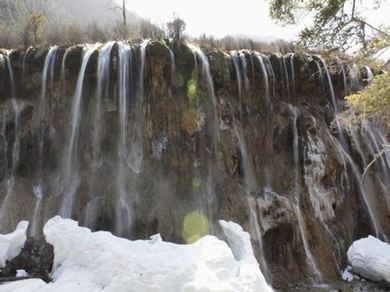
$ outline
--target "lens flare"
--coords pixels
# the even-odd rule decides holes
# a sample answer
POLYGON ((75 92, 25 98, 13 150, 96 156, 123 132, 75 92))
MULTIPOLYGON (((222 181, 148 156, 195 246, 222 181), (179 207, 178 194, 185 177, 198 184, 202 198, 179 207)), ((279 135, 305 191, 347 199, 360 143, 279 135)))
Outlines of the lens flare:
POLYGON ((207 234, 208 234, 209 229, 209 225, 208 220, 200 211, 196 210, 186 215, 183 222, 183 228, 182 235, 184 240, 189 244, 196 242, 197 240, 207 234))

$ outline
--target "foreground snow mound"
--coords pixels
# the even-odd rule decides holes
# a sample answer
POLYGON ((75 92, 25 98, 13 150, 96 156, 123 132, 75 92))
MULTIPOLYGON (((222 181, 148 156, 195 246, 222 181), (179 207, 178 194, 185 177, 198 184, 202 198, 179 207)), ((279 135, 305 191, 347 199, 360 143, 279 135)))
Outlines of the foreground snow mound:
POLYGON ((3 235, 0 234, 0 267, 4 267, 7 260, 11 260, 17 256, 21 251, 24 245, 27 238, 26 234, 29 222, 25 221, 21 221, 17 226, 15 231, 11 233, 3 235))
POLYGON ((272 291, 266 282, 253 255, 248 233, 244 232, 241 227, 234 223, 221 221, 221 225, 234 251, 224 242, 213 236, 206 236, 191 245, 182 245, 165 242, 158 235, 149 240, 130 241, 116 237, 107 232, 91 232, 88 228, 79 227, 77 222, 57 216, 48 221, 43 229, 47 241, 54 246, 54 270, 52 274, 53 282, 48 284, 40 280, 24 280, 1 286, 0 291, 21 291, 25 292, 40 291, 57 291, 71 292, 91 291, 95 292, 148 291, 173 291, 219 291, 223 292, 234 291, 272 291))
POLYGON ((386 281, 390 283, 390 245, 372 236, 367 236, 369 237, 355 241, 350 247, 347 252, 348 260, 352 267, 354 272, 364 277, 374 281, 386 281))

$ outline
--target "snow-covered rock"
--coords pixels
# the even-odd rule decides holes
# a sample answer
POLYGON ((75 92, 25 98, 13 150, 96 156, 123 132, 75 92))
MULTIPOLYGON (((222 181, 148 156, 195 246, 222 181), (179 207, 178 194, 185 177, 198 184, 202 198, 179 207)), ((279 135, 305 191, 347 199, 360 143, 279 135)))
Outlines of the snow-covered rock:
POLYGON ((0 267, 4 267, 7 260, 11 260, 17 256, 21 251, 24 245, 27 238, 26 234, 29 223, 26 221, 21 221, 17 226, 15 231, 11 233, 4 235, 0 234, 0 267))
POLYGON ((347 266, 342 272, 341 270, 341 276, 344 281, 351 282, 355 280, 359 280, 361 278, 357 276, 357 275, 353 273, 353 270, 351 266, 347 266))
POLYGON ((354 242, 353 243, 348 250, 347 254, 349 262, 352 267, 354 272, 364 277, 374 281, 386 281, 390 283, 390 245, 372 236, 368 236, 367 238, 363 238, 354 242))
POLYGON ((53 282, 47 284, 40 280, 32 279, 19 281, 5 285, 0 286, 0 292, 10 291, 17 292, 50 291, 79 292, 91 291, 95 292, 148 291, 187 291, 240 291, 267 292, 272 290, 267 284, 258 266, 251 247, 249 234, 243 231, 241 227, 235 223, 222 221, 220 223, 228 240, 229 245, 213 236, 206 236, 189 245, 182 245, 165 242, 158 236, 154 236, 151 240, 142 240, 132 241, 116 237, 107 232, 92 232, 86 228, 78 226, 77 222, 57 216, 48 221, 44 228, 45 239, 54 246, 54 270, 52 274, 53 282))

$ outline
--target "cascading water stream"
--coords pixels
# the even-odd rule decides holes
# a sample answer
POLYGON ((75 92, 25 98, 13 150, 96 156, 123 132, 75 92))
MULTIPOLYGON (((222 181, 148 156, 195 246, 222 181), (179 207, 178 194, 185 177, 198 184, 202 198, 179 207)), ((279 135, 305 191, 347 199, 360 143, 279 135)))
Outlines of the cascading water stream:
POLYGON ((144 40, 140 45, 139 49, 140 53, 140 63, 138 75, 138 81, 136 95, 136 99, 134 105, 134 121, 131 126, 132 127, 130 143, 129 149, 131 149, 129 153, 126 154, 126 160, 128 165, 132 171, 136 174, 140 174, 143 170, 143 162, 144 158, 143 147, 143 125, 144 123, 143 106, 145 98, 144 95, 145 64, 146 54, 146 50, 150 40, 144 40))
POLYGON ((93 46, 86 49, 83 55, 82 63, 77 82, 72 105, 70 124, 70 131, 67 145, 64 157, 63 168, 62 198, 62 203, 60 211, 60 215, 67 218, 71 217, 74 200, 74 196, 77 190, 79 183, 78 157, 77 153, 79 134, 79 128, 81 116, 81 108, 84 79, 87 66, 91 56, 95 51, 97 47, 93 46))
POLYGON ((175 69, 176 65, 175 60, 175 55, 172 49, 168 46, 167 45, 168 50, 169 50, 171 66, 171 70, 172 82, 174 79, 175 69))
POLYGON ((283 71, 285 76, 286 88, 287 86, 288 99, 291 100, 290 84, 289 80, 290 80, 287 67, 286 60, 284 56, 279 57, 281 58, 283 65, 283 71))
POLYGON ((294 58, 295 54, 293 52, 290 56, 290 60, 291 76, 292 82, 293 98, 295 98, 296 94, 295 77, 295 73, 294 58))
POLYGON ((374 230, 375 236, 379 238, 382 237, 387 241, 388 240, 380 224, 380 220, 378 219, 378 215, 376 214, 375 209, 372 198, 370 194, 366 192, 365 188, 361 185, 360 181, 362 174, 358 169, 355 163, 348 152, 343 147, 339 140, 335 139, 330 133, 328 133, 339 153, 343 156, 345 160, 350 166, 352 170, 352 174, 362 198, 365 206, 367 210, 370 220, 374 230))
POLYGON ((344 95, 347 96, 348 94, 347 80, 346 71, 343 64, 340 59, 341 58, 336 58, 336 60, 340 68, 342 75, 343 79, 344 95))
MULTIPOLYGON (((365 132, 369 136, 364 139, 360 139, 358 136, 357 130, 353 127, 349 129, 350 136, 354 145, 356 150, 361 158, 363 163, 363 167, 368 167, 370 161, 368 161, 366 155, 364 155, 363 147, 366 145, 372 157, 381 151, 377 148, 378 144, 377 145, 378 138, 374 136, 372 132, 372 128, 367 124, 365 127, 364 124, 361 126, 361 130, 365 132)), ((375 178, 383 193, 388 209, 390 210, 390 204, 388 196, 387 198, 388 189, 390 185, 389 179, 390 175, 381 157, 379 159, 379 164, 381 167, 381 172, 382 176, 376 175, 375 178)), ((362 176, 361 179, 361 183, 364 188, 364 181, 362 176)), ((369 189, 369 194, 371 191, 369 189)))
POLYGON ((371 81, 374 76, 374 75, 371 68, 369 66, 365 66, 365 67, 367 74, 367 80, 370 81, 371 81))
POLYGON ((249 92, 250 88, 249 80, 248 75, 248 66, 245 54, 244 52, 238 52, 238 55, 241 61, 242 67, 242 74, 244 83, 244 87, 247 93, 249 92))
POLYGON ((236 74, 237 86, 238 95, 239 105, 239 111, 241 115, 242 113, 242 85, 240 69, 239 64, 239 57, 237 53, 238 52, 232 51, 230 54, 230 56, 234 66, 236 74))
POLYGON ((107 100, 109 91, 110 69, 111 52, 115 42, 107 42, 99 51, 98 57, 97 74, 96 99, 93 120, 93 126, 91 138, 92 143, 91 146, 92 155, 90 180, 89 189, 89 200, 84 210, 85 214, 84 223, 87 226, 93 227, 97 213, 96 203, 103 197, 96 185, 99 170, 103 163, 101 147, 101 130, 103 126, 103 103, 107 100))
POLYGON ((38 163, 37 168, 37 181, 33 188, 33 193, 35 197, 36 201, 32 220, 31 231, 30 229, 31 235, 35 236, 37 231, 37 222, 40 214, 41 206, 41 202, 45 192, 43 185, 43 162, 44 142, 45 138, 46 128, 48 124, 46 111, 47 101, 47 85, 49 76, 51 81, 50 88, 53 89, 53 82, 56 54, 59 47, 55 46, 50 48, 46 56, 44 66, 42 73, 42 83, 41 94, 39 100, 37 116, 37 126, 38 130, 37 141, 37 150, 38 148, 37 159, 38 163))
POLYGON ((362 88, 362 86, 359 80, 360 71, 358 66, 355 63, 354 65, 353 63, 352 68, 349 68, 349 72, 351 84, 351 89, 353 92, 360 91, 362 88))
POLYGON ((267 69, 265 65, 264 60, 262 55, 256 52, 255 55, 261 67, 263 78, 264 85, 265 91, 265 95, 267 107, 271 105, 270 94, 269 84, 268 73, 267 69))
MULTIPOLYGON (((364 140, 367 141, 368 147, 371 153, 372 157, 384 151, 383 154, 378 157, 377 162, 380 166, 380 172, 383 183, 390 186, 390 171, 389 162, 387 158, 386 152, 385 145, 389 145, 388 141, 384 141, 380 145, 381 138, 385 136, 381 133, 379 128, 375 130, 370 122, 365 121, 362 123, 362 127, 366 135, 364 140), (379 136, 378 134, 379 131, 379 136)), ((387 190, 385 190, 384 194, 386 194, 387 190)))
POLYGON ((334 90, 332 81, 327 65, 324 59, 320 58, 321 62, 323 66, 323 71, 324 69, 325 73, 324 77, 326 77, 324 81, 328 86, 326 87, 329 91, 331 98, 333 107, 334 115, 334 119, 337 129, 338 139, 339 137, 340 142, 344 148, 345 149, 347 149, 347 143, 341 127, 341 125, 338 116, 338 110, 335 93, 334 90))
POLYGON ((266 66, 269 72, 268 71, 268 75, 272 77, 271 79, 272 81, 272 96, 275 97, 276 97, 276 80, 274 71, 271 63, 270 58, 269 56, 264 56, 264 57, 266 61, 267 66, 266 66))
POLYGON ((251 234, 255 236, 255 240, 261 253, 259 261, 260 266, 263 273, 267 279, 270 279, 270 271, 267 263, 264 256, 265 252, 263 242, 263 237, 257 215, 257 207, 258 203, 254 196, 258 193, 259 189, 256 178, 253 171, 253 166, 248 155, 242 128, 241 124, 234 120, 233 121, 233 126, 238 142, 242 160, 244 183, 244 189, 246 193, 246 197, 249 209, 249 217, 250 227, 252 230, 251 234))
POLYGON ((311 252, 309 244, 307 237, 307 228, 302 213, 299 203, 299 199, 298 198, 296 203, 292 203, 292 205, 295 215, 297 219, 303 245, 305 251, 306 257, 306 261, 312 277, 316 277, 313 280, 314 284, 321 283, 322 281, 322 275, 318 267, 315 259, 312 253, 311 252))
POLYGON ((23 55, 22 66, 22 78, 23 82, 25 80, 26 72, 26 60, 29 53, 32 49, 32 47, 28 47, 25 52, 24 57, 23 55))
MULTIPOLYGON (((132 223, 133 215, 133 211, 130 204, 129 199, 137 199, 128 197, 129 193, 126 187, 126 177, 127 145, 128 115, 128 110, 130 94, 130 89, 129 85, 131 80, 130 69, 132 64, 131 57, 131 50, 130 45, 119 43, 118 56, 118 82, 119 104, 119 114, 120 134, 118 144, 118 163, 117 186, 116 220, 115 223, 116 234, 122 235, 129 231, 132 223)), ((140 78, 143 78, 143 71, 141 71, 140 78)), ((145 56, 141 51, 141 57, 145 56)))
MULTIPOLYGON (((258 193, 259 187, 253 171, 253 166, 250 159, 248 155, 242 128, 241 122, 237 121, 234 117, 233 109, 230 107, 231 114, 233 118, 233 127, 239 146, 243 167, 244 186, 243 187, 246 193, 246 198, 249 210, 249 218, 252 236, 255 236, 255 240, 261 253, 260 259, 260 263, 261 269, 269 280, 270 275, 270 271, 264 256, 265 252, 264 251, 263 238, 258 219, 256 209, 257 211, 257 204, 256 200, 252 195, 258 193)), ((241 86, 241 74, 239 66, 235 55, 232 55, 231 58, 233 62, 237 79, 237 87, 240 88, 241 86)), ((239 98, 241 101, 241 91, 239 90, 239 98)), ((242 74, 245 74, 244 70, 242 74)), ((242 113, 240 112, 240 118, 242 113)))
POLYGON ((61 79, 62 89, 62 93, 65 97, 66 75, 66 60, 68 56, 72 49, 72 47, 69 47, 65 52, 62 59, 61 66, 61 79))
POLYGON ((299 109, 292 106, 293 105, 288 105, 291 113, 293 116, 293 150, 294 172, 294 200, 291 204, 293 208, 297 220, 306 257, 306 261, 312 277, 316 277, 313 280, 314 284, 322 282, 322 275, 318 267, 315 259, 312 254, 307 237, 307 228, 300 207, 299 199, 300 197, 301 187, 299 179, 300 168, 299 159, 299 137, 297 123, 299 109))
MULTIPOLYGON (((209 119, 207 119, 206 128, 211 138, 211 149, 206 148, 207 152, 215 154, 215 160, 217 167, 220 162, 219 154, 219 122, 217 110, 217 101, 214 89, 214 83, 211 74, 210 65, 207 57, 203 51, 199 47, 189 44, 188 45, 193 53, 195 64, 195 69, 198 86, 200 82, 204 82, 207 90, 206 102, 211 113, 206 113, 209 119)), ((206 211, 210 225, 211 232, 214 231, 213 211, 211 205, 215 197, 215 183, 213 167, 216 167, 208 159, 207 166, 207 174, 205 179, 202 184, 202 188, 197 187, 197 192, 202 192, 198 195, 201 200, 202 209, 206 211)), ((201 179, 198 167, 195 167, 195 179, 201 179)), ((197 100, 197 109, 199 115, 200 113, 199 102, 197 100)))
POLYGON ((374 210, 374 206, 370 194, 366 192, 365 188, 359 183, 361 175, 355 163, 351 157, 344 134, 343 133, 337 114, 337 106, 332 81, 327 67, 325 61, 321 59, 325 73, 327 85, 330 92, 334 109, 335 122, 336 122, 338 138, 338 143, 334 143, 338 149, 340 153, 342 153, 346 160, 350 165, 352 169, 352 173, 356 181, 357 185, 360 185, 359 190, 360 192, 366 207, 372 224, 374 228, 375 234, 378 238, 379 235, 386 239, 386 237, 380 225, 376 214, 374 210))
POLYGON ((10 85, 11 91, 11 98, 12 112, 14 119, 14 143, 12 149, 12 156, 11 173, 6 182, 6 195, 4 199, 0 208, 0 222, 3 220, 8 204, 13 192, 15 184, 15 175, 17 167, 19 163, 20 149, 20 107, 16 98, 16 87, 14 73, 11 61, 11 56, 12 51, 8 51, 5 57, 6 64, 8 71, 10 85))

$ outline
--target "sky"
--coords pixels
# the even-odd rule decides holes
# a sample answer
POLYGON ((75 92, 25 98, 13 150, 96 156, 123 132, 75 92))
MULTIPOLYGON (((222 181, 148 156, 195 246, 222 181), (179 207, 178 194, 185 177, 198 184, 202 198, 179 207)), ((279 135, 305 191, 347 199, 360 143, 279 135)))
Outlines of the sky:
MULTIPOLYGON (((275 23, 268 15, 268 6, 266 0, 198 0, 194 1, 184 0, 127 0, 128 9, 134 11, 139 15, 150 20, 154 23, 162 25, 172 19, 174 12, 186 22, 186 33, 191 36, 196 37, 204 33, 218 37, 223 37, 227 35, 245 35, 254 38, 267 39, 271 40, 279 38, 287 40, 296 40, 300 29, 310 22, 309 18, 300 19, 300 25, 283 27, 275 23)), ((374 11, 366 11, 367 15, 371 22, 375 24, 383 23, 390 25, 389 17, 390 11, 390 0, 384 0, 381 9, 374 11)), ((376 0, 364 0, 364 2, 369 4, 376 0)))
POLYGON ((139 15, 150 20, 155 23, 162 25, 173 18, 174 12, 186 22, 186 33, 192 36, 196 37, 204 33, 218 37, 223 37, 227 35, 245 35, 256 38, 257 37, 266 38, 270 37, 291 40, 297 37, 298 28, 284 27, 280 26, 271 21, 268 15, 268 7, 265 0, 198 0, 194 1, 182 0, 127 0, 128 9, 134 11, 139 15))

